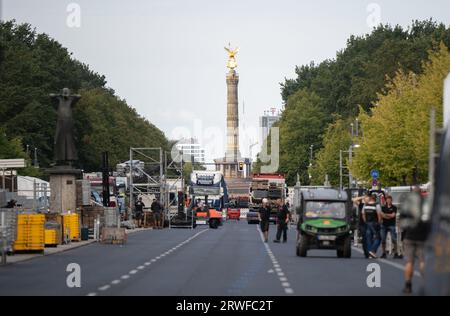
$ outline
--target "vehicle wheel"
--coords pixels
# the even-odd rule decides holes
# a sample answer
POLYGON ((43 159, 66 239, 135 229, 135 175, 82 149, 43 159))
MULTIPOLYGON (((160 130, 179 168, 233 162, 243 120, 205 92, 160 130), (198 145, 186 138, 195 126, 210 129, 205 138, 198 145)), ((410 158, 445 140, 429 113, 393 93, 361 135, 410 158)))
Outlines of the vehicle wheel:
POLYGON ((297 256, 304 257, 308 256, 307 255, 308 245, 308 241, 306 236, 300 235, 300 239, 297 244, 297 256))
POLYGON ((338 258, 342 258, 343 256, 343 250, 337 249, 337 256, 338 258))
POLYGON ((349 236, 345 238, 343 248, 343 257, 346 258, 351 258, 351 240, 350 236, 349 236))
POLYGON ((240 221, 240 218, 238 216, 237 220, 240 221))
POLYGON ((211 220, 210 219, 209 224, 210 228, 215 229, 217 229, 219 224, 217 220, 215 219, 211 220))

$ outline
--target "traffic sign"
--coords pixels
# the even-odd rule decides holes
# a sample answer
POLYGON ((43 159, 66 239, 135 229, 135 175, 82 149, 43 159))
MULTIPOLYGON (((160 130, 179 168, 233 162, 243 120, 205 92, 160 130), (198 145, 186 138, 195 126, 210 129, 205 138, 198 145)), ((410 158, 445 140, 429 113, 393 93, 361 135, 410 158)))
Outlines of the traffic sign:
POLYGON ((370 174, 371 174, 372 179, 378 179, 379 175, 379 171, 374 169, 375 170, 371 170, 370 174))

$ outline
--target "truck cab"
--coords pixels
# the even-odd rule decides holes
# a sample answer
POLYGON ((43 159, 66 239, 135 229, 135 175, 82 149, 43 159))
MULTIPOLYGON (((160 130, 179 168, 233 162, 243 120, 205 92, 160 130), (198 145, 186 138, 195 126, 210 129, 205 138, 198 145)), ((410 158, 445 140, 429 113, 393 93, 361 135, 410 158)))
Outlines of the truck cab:
POLYGON ((222 216, 224 208, 228 208, 228 197, 226 183, 222 173, 217 171, 192 171, 190 178, 189 194, 190 196, 190 204, 188 208, 193 214, 196 225, 208 225, 212 228, 215 229, 222 225, 222 216))

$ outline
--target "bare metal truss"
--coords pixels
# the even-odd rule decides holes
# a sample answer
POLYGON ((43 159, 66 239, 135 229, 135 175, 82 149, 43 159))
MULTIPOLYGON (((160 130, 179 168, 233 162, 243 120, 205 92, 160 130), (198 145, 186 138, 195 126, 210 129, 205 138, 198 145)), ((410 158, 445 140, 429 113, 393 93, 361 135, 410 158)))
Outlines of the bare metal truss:
POLYGON ((161 193, 164 175, 164 169, 163 152, 162 148, 130 148, 130 167, 129 180, 130 200, 129 198, 130 206, 130 211, 134 208, 134 196, 149 195, 159 196, 161 204, 163 201, 163 197, 161 193))
POLYGON ((135 197, 140 196, 158 196, 160 202, 164 207, 165 216, 170 220, 171 216, 177 213, 177 203, 178 191, 184 192, 183 163, 183 152, 177 152, 177 157, 172 157, 171 152, 164 152, 162 148, 130 148, 130 162, 129 182, 130 202, 129 206, 131 211, 134 207, 135 197))

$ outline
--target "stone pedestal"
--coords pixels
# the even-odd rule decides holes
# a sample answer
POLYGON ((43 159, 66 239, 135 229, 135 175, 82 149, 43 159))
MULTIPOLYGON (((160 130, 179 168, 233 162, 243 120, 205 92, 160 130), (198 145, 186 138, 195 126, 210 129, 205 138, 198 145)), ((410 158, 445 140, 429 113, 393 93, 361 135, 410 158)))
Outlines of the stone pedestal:
POLYGON ((76 169, 69 167, 58 166, 48 170, 50 174, 50 187, 51 191, 50 204, 50 211, 58 213, 64 213, 68 211, 76 211, 76 182, 77 178, 81 175, 81 170, 76 169))
POLYGON ((250 173, 251 164, 249 158, 241 158, 239 161, 231 162, 225 157, 223 158, 214 160, 216 169, 216 171, 221 171, 225 178, 250 178, 250 173), (242 170, 239 169, 242 165, 242 170))

